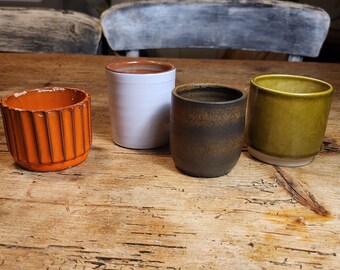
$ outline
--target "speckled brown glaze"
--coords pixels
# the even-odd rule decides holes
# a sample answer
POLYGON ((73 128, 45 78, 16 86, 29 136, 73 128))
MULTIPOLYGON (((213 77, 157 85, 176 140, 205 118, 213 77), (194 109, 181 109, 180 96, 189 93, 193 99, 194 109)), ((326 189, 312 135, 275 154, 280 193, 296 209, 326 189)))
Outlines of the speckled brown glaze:
POLYGON ((200 177, 217 177, 228 173, 236 164, 240 156, 243 140, 245 120, 246 94, 239 90, 232 89, 225 85, 215 84, 187 84, 175 88, 172 93, 172 98, 170 128, 170 140, 171 154, 177 168, 189 175, 200 177))
POLYGON ((76 88, 60 87, 45 87, 34 89, 21 91, 5 97, 2 99, 0 104, 7 141, 8 148, 16 163, 23 168, 34 171, 58 171, 78 164, 84 161, 88 155, 92 140, 91 115, 91 109, 90 96, 84 91, 76 88))

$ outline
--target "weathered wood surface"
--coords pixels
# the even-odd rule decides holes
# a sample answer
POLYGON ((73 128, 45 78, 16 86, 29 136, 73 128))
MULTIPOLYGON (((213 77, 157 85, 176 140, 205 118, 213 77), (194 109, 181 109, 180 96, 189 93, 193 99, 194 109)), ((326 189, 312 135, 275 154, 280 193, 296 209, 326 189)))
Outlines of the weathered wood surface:
POLYGON ((165 0, 161 1, 132 1, 115 5, 103 13, 101 17, 103 32, 111 49, 116 51, 123 50, 159 49, 164 48, 227 48, 283 53, 292 55, 314 57, 318 56, 321 47, 327 35, 330 23, 329 15, 323 10, 312 6, 285 1, 265 0, 248 1, 240 0, 165 0))
POLYGON ((76 167, 53 173, 36 173, 23 170, 15 166, 7 148, 2 124, 0 124, 0 269, 225 269, 338 269, 340 262, 340 149, 340 64, 299 63, 254 61, 161 59, 174 63, 177 68, 177 84, 197 81, 223 83, 247 91, 250 77, 260 73, 277 72, 307 75, 323 79, 334 85, 335 93, 327 129, 324 149, 309 166, 297 168, 276 168, 252 159, 245 150, 238 163, 229 175, 213 179, 198 179, 181 174, 174 166, 168 147, 146 151, 137 151, 121 148, 112 142, 110 132, 104 66, 116 58, 109 56, 33 54, 0 54, 0 97, 17 90, 48 85, 82 87, 91 94, 93 103, 93 146, 87 160, 76 167), (277 173, 291 181, 302 183, 329 214, 321 216, 295 200, 278 182, 277 173))
POLYGON ((38 8, 13 8, 0 7, 0 51, 5 52, 19 52, 74 53, 96 54, 98 49, 101 36, 101 30, 100 21, 96 18, 77 12, 38 8))

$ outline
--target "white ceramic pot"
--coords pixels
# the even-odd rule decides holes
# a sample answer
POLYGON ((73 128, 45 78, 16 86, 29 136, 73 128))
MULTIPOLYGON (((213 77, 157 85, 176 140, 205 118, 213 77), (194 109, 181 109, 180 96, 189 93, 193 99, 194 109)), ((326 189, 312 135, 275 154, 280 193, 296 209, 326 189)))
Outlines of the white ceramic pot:
POLYGON ((149 149, 159 147, 165 145, 169 142, 169 121, 171 92, 175 86, 175 82, 176 68, 170 63, 143 60, 137 61, 124 62, 120 61, 111 63, 106 66, 106 72, 108 87, 108 94, 111 124, 113 141, 117 144, 124 147, 136 149, 149 149))

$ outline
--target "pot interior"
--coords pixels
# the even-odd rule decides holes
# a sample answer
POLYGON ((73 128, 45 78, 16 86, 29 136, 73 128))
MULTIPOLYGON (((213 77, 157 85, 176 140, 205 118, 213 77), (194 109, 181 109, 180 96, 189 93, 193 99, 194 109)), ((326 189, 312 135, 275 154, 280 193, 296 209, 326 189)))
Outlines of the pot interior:
POLYGON ((53 87, 54 88, 45 88, 37 89, 15 93, 3 101, 3 105, 6 105, 11 108, 16 109, 35 111, 52 110, 56 109, 60 109, 71 106, 83 101, 86 97, 86 93, 77 89, 53 87))
POLYGON ((191 85, 187 86, 179 87, 175 90, 175 94, 180 97, 185 99, 196 102, 213 103, 220 103, 231 102, 239 99, 243 97, 243 93, 238 90, 226 87, 217 85, 207 85, 203 84, 201 85, 191 85))
POLYGON ((115 62, 110 64, 105 67, 110 71, 118 73, 137 74, 150 74, 166 72, 171 70, 174 69, 174 66, 168 63, 163 62, 149 61, 141 60, 141 61, 119 62, 115 62))
POLYGON ((262 76, 259 76, 252 81, 258 86, 265 89, 272 90, 284 93, 304 94, 319 93, 329 90, 331 88, 329 84, 319 80, 311 78, 299 76, 279 75, 266 75, 262 76))

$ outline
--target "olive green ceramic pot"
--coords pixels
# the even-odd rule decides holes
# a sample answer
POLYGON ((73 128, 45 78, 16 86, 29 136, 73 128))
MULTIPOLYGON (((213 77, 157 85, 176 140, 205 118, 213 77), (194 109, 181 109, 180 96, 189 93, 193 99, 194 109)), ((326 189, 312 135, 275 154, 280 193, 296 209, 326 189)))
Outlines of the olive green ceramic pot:
POLYGON ((330 109, 333 90, 332 86, 326 82, 316 79, 308 77, 294 75, 272 74, 257 76, 251 79, 247 110, 247 124, 246 139, 248 146, 248 150, 251 155, 260 160, 271 164, 283 166, 301 166, 310 163, 321 148, 325 132, 330 109))
POLYGON ((199 177, 217 177, 227 174, 236 164, 239 158, 244 140, 245 114, 246 104, 246 94, 239 90, 232 89, 225 85, 215 84, 189 84, 176 87, 172 93, 170 120, 170 144, 171 154, 177 168, 189 175, 199 177))

